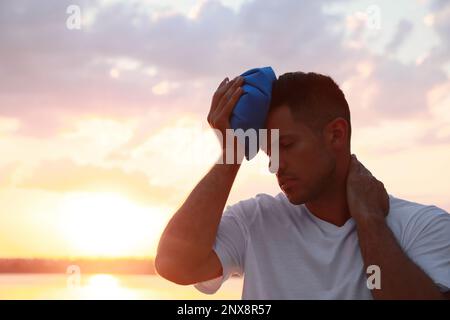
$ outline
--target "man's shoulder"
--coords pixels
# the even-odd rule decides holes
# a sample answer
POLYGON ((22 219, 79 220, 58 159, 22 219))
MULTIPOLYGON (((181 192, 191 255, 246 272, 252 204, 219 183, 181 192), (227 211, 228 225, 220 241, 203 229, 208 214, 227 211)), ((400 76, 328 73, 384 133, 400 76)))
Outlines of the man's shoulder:
POLYGON ((239 219, 246 220, 252 222, 258 218, 264 220, 266 220, 271 217, 278 216, 281 212, 285 211, 286 201, 284 194, 281 192, 275 195, 271 195, 266 193, 259 193, 252 197, 247 199, 241 200, 231 205, 227 205, 224 215, 231 215, 235 216, 239 219))
POLYGON ((450 219, 450 215, 443 209, 433 204, 425 204, 400 198, 390 195, 390 209, 387 218, 388 222, 393 226, 396 225, 404 227, 420 224, 427 224, 437 219, 439 220, 443 218, 446 220, 450 219))
MULTIPOLYGON (((433 270, 440 261, 443 267, 448 262, 447 258, 449 253, 448 246, 450 242, 450 215, 445 210, 434 205, 429 205, 396 198, 390 200, 392 206, 387 219, 388 223, 402 249, 424 270, 433 270)), ((448 287, 448 282, 446 279, 443 283, 448 287)))
POLYGON ((443 209, 435 205, 431 204, 425 204, 404 199, 396 197, 392 195, 389 195, 390 201, 390 209, 389 214, 401 215, 412 216, 429 212, 433 215, 446 214, 447 212, 443 209))
POLYGON ((273 195, 265 193, 259 193, 254 196, 250 198, 244 199, 239 201, 234 204, 227 206, 230 207, 237 207, 253 209, 257 207, 265 208, 269 208, 275 205, 282 204, 285 202, 285 196, 281 191, 279 194, 273 195))

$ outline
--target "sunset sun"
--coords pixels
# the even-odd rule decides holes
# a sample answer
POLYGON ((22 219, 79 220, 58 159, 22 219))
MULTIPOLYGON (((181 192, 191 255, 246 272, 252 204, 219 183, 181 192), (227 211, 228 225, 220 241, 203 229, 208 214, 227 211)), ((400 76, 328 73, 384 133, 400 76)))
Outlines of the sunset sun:
POLYGON ((72 249, 82 256, 105 256, 110 257, 151 255, 165 220, 161 210, 137 205, 119 194, 111 193, 78 193, 67 195, 62 202, 61 211, 60 229, 72 249))

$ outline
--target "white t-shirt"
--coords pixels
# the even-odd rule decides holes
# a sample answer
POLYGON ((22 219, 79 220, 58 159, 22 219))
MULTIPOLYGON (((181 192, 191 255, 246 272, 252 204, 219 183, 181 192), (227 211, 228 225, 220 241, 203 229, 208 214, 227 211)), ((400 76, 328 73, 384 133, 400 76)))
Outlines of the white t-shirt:
MULTIPOLYGON (((232 274, 244 275, 242 299, 372 299, 371 293, 367 286, 367 271, 364 267, 357 236, 355 221, 351 218, 343 226, 339 227, 318 218, 311 213, 305 205, 292 205, 284 194, 280 192, 276 197, 262 193, 227 207, 221 219, 214 247, 223 267, 223 276, 193 285, 200 291, 209 294, 215 293, 232 274)), ((450 290, 450 214, 435 206, 428 206, 399 199, 390 195, 390 210, 387 218, 387 223, 404 252, 423 270, 430 276, 442 292, 450 290)), ((381 287, 383 282, 381 269, 381 287)))

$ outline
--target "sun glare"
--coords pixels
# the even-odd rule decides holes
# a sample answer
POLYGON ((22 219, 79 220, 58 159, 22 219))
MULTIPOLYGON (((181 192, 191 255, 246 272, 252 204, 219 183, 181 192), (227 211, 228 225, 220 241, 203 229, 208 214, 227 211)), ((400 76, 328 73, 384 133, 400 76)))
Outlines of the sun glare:
POLYGON ((153 255, 152 251, 165 223, 165 214, 159 209, 139 206, 119 194, 109 193, 77 193, 68 195, 62 200, 61 210, 60 229, 64 237, 68 241, 72 251, 70 255, 118 257, 123 256, 146 256, 153 255))
POLYGON ((90 277, 88 281, 87 285, 81 288, 80 297, 84 299, 137 299, 137 294, 131 290, 127 288, 122 286, 118 278, 114 276, 106 274, 98 274, 90 277))

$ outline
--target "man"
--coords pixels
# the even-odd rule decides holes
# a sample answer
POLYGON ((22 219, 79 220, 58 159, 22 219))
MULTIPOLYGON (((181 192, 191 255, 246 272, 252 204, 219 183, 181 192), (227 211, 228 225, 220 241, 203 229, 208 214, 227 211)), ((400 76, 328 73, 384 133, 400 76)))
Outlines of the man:
MULTIPOLYGON (((240 167, 239 157, 234 164, 216 164, 198 184, 168 224, 160 240, 155 265, 159 274, 169 280, 182 285, 194 284, 197 289, 205 293, 213 293, 234 273, 244 275, 243 299, 438 299, 449 298, 450 282, 450 215, 440 208, 402 200, 387 194, 382 184, 351 154, 350 145, 351 130, 349 109, 344 95, 331 78, 320 74, 296 72, 282 75, 273 85, 271 105, 266 124, 267 129, 279 129, 279 149, 279 165, 276 174, 282 192, 274 197, 266 194, 258 194, 253 198, 241 201, 224 209, 232 185, 240 167), (378 283, 370 283, 366 277, 379 276, 378 283)), ((242 93, 243 78, 238 77, 231 81, 224 80, 214 95, 208 119, 211 126, 225 134, 231 112, 242 93)), ((223 158, 229 152, 224 147, 223 158)))

